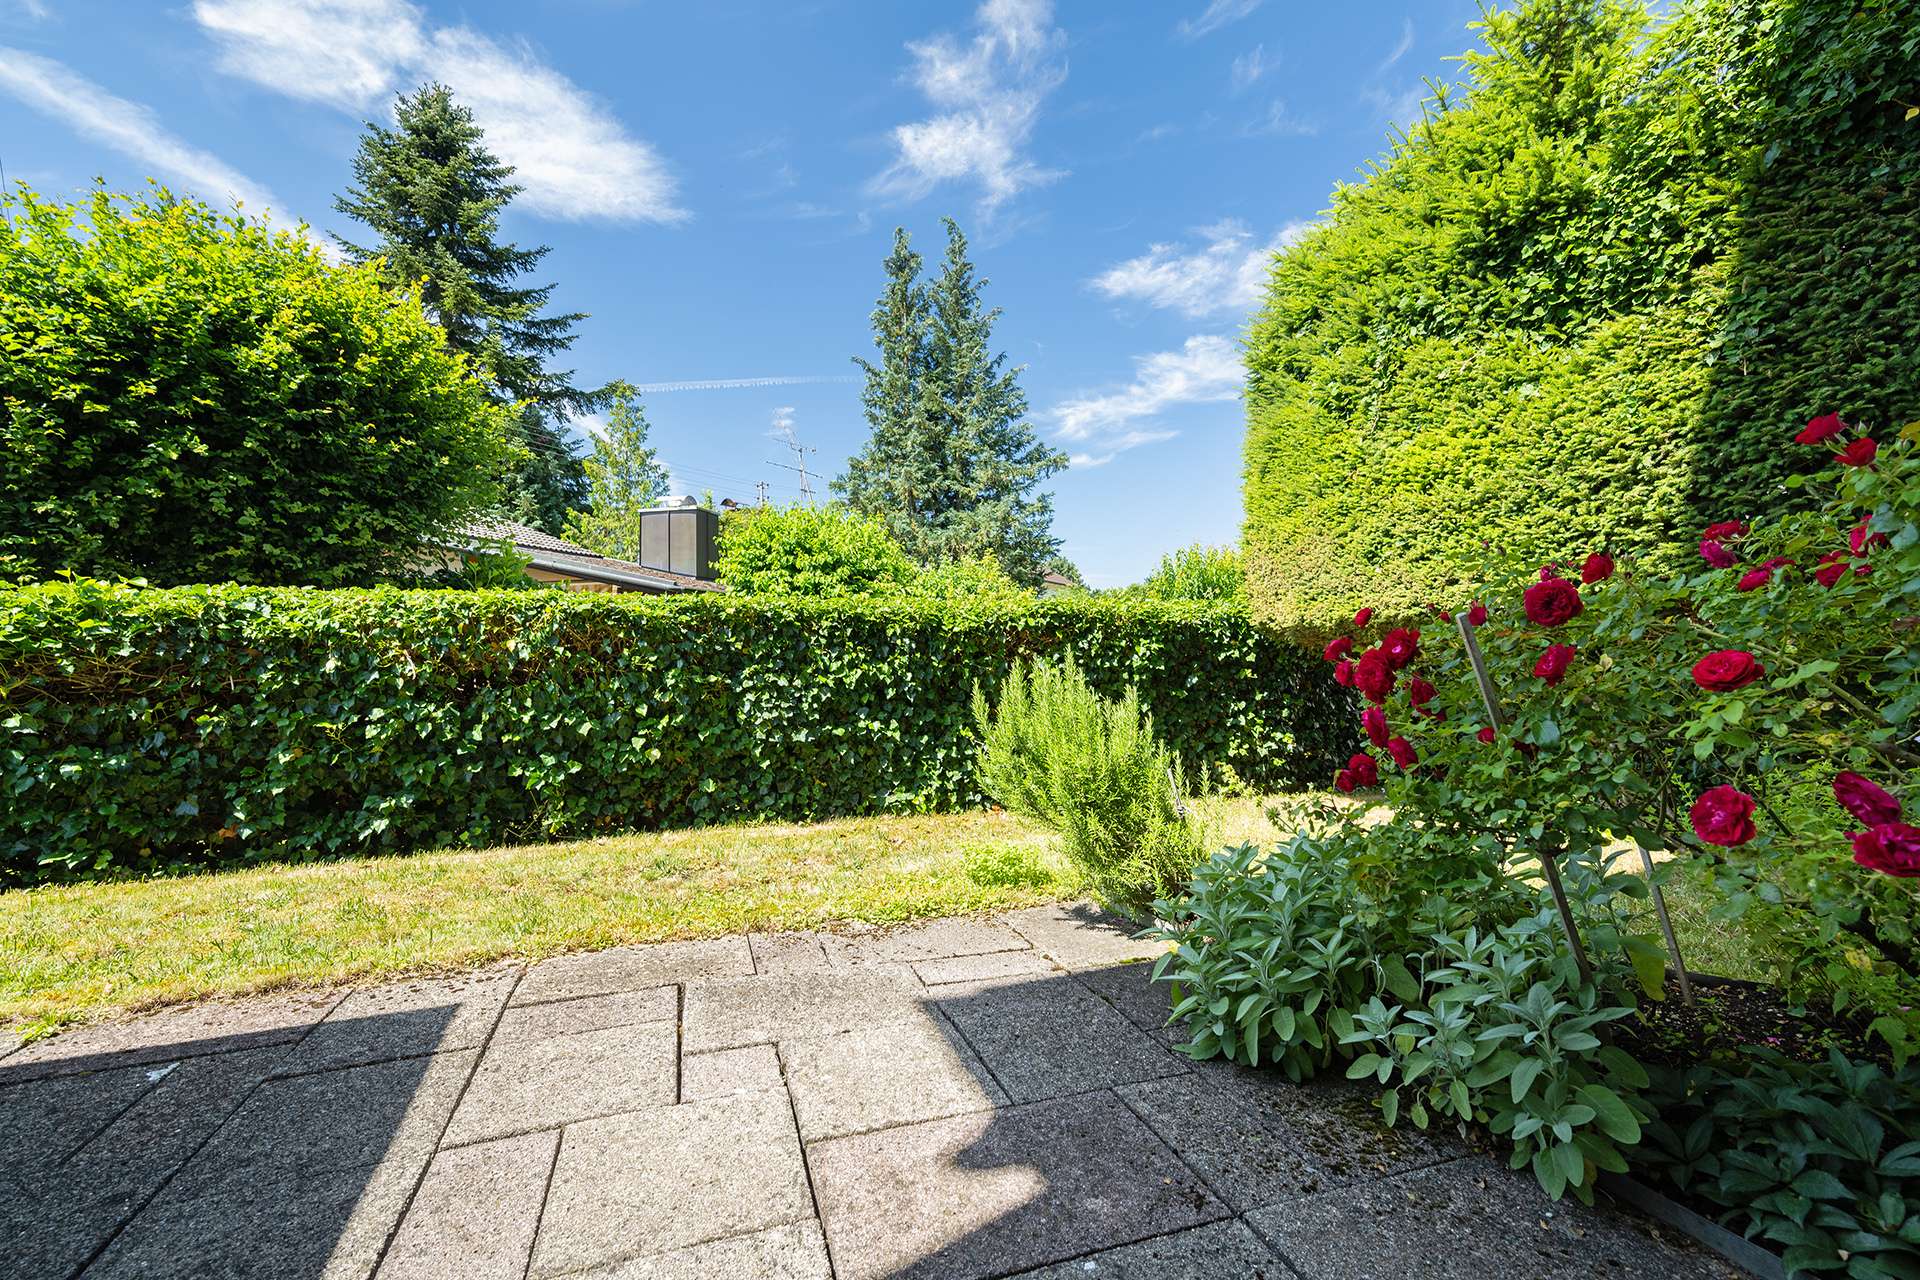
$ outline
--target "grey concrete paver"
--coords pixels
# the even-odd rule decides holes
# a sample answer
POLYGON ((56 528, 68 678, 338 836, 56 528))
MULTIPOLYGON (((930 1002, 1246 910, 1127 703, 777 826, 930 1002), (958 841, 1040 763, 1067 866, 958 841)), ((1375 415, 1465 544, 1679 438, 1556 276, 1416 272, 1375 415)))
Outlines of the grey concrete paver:
POLYGON ((929 989, 928 998, 961 1030, 1013 1102, 1023 1102, 1184 1073, 1188 1066, 1163 1044, 1132 1025, 1105 1002, 1064 975, 929 989))
POLYGON ((929 960, 1029 948, 1029 942, 1003 920, 974 917, 954 917, 855 934, 824 934, 821 939, 831 962, 844 968, 876 964, 907 964, 929 960))
POLYGON ((510 1043, 650 1022, 674 1020, 678 1013, 679 996, 677 987, 670 986, 512 1007, 503 1014, 494 1038, 497 1043, 510 1043))
POLYGON ((671 1106, 675 1100, 675 1030, 672 1023, 655 1021, 538 1039, 495 1040, 488 1048, 446 1132, 445 1144, 454 1145, 502 1137, 642 1108, 671 1106))
POLYGON ((1127 964, 1082 969, 1075 972, 1074 980, 1107 1001, 1130 1022, 1165 1042, 1184 1042, 1184 1034, 1175 1034, 1167 1025, 1172 1005, 1170 984, 1151 981, 1152 962, 1135 962, 1127 964))
POLYGON ((90 1074, 43 1078, 0 1088, 0 1152, 9 1152, 9 1170, 21 1174, 57 1166, 115 1117, 156 1085, 172 1064, 129 1066, 90 1074))
POLYGON ((783 1225, 758 1232, 632 1259, 577 1274, 567 1280, 759 1280, 832 1280, 827 1250, 817 1221, 783 1225))
POLYGON ((690 983, 685 989, 682 1014, 685 1051, 692 1053, 860 1029, 879 1024, 922 1017, 925 992, 909 970, 899 965, 852 972, 803 973, 690 983))
POLYGON ((564 1133, 529 1275, 552 1276, 743 1235, 813 1217, 804 1165, 787 1098, 777 1093, 752 1093, 569 1125, 564 1133))
POLYGON ((1225 1220, 1089 1255, 1082 1258, 1018 1274, 1008 1280, 1294 1280, 1295 1273, 1238 1220, 1225 1220))
POLYGON ((477 1047, 485 1041, 513 984, 518 969, 495 969, 456 978, 407 981, 356 991, 342 999, 279 1065, 278 1074, 292 1074, 477 1047))
POLYGON ((782 1089, 784 1083, 779 1058, 773 1045, 754 1045, 682 1057, 680 1099, 684 1102, 701 1101, 743 1093, 782 1089))
POLYGON ((999 952, 970 956, 952 957, 920 962, 913 965, 913 969, 922 982, 929 986, 958 983, 967 983, 1014 977, 1048 976, 1059 972, 1047 957, 1030 949, 1022 951, 999 952))
POLYGON ((442 1151, 435 1156, 378 1270, 379 1280, 521 1280, 528 1262, 560 1133, 545 1131, 442 1151))
POLYGON ((1621 1212, 1589 1210, 1571 1201, 1550 1202, 1530 1177, 1483 1157, 1473 1157, 1277 1205, 1248 1215, 1249 1224, 1307 1280, 1374 1280, 1390 1276, 1410 1280, 1590 1280, 1594 1277, 1659 1277, 1663 1280, 1736 1280, 1745 1273, 1692 1246, 1660 1238, 1648 1225, 1621 1212))
POLYGON ((763 975, 802 972, 817 972, 831 967, 819 934, 804 932, 787 932, 775 934, 750 934, 748 939, 755 966, 755 972, 763 975))
POLYGON ((535 964, 514 992, 512 1002, 516 1005, 653 988, 698 979, 751 976, 755 970, 747 937, 731 936, 716 939, 634 946, 558 957, 535 964))
POLYGON ((1004 1275, 1221 1218, 1227 1212, 1188 1169, 1110 1093, 1099 1093, 962 1116, 812 1144, 808 1154, 834 1268, 839 1280, 863 1280, 883 1276, 967 1280, 1004 1275))
POLYGON ((1168 948, 1165 943, 1133 938, 1136 926, 1088 902, 1042 906, 1012 913, 1005 917, 1009 925, 1031 944, 1067 969, 1104 967, 1158 956, 1168 948))
POLYGON ((306 1035, 346 994, 341 991, 306 992, 218 1001, 170 1009, 124 1020, 87 1025, 27 1045, 0 1062, 0 1087, 33 1078, 179 1060, 194 1056, 296 1041, 306 1035))
POLYGON ((786 1076, 803 1141, 809 1141, 1002 1106, 1008 1100, 970 1049, 928 1009, 923 1017, 837 1034, 791 1040, 782 1045, 786 1076))

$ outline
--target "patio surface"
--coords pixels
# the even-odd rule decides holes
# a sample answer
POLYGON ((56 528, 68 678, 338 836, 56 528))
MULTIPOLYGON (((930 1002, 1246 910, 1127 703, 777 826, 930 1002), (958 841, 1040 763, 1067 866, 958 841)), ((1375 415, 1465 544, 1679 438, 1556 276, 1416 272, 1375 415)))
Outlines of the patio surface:
POLYGON ((1550 1204, 1529 1180, 1450 1137, 1379 1129, 1361 1095, 1177 1056, 1163 988, 1146 983, 1145 947, 1088 906, 1061 906, 863 934, 749 936, 606 951, 428 981, 200 1005, 93 1027, 0 1053, 0 1272, 17 1277, 367 1277, 856 1280, 888 1276, 1069 1280, 1358 1280, 1363 1277, 1737 1277, 1738 1271, 1623 1210, 1550 1204))

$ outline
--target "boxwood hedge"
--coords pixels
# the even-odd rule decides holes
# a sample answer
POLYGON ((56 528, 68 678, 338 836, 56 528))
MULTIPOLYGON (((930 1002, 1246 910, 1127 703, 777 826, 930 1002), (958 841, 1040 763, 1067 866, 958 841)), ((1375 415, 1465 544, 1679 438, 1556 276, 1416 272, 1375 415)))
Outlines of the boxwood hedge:
POLYGON ((1196 768, 1229 767, 1246 782, 1273 788, 1326 777, 1353 721, 1321 662, 1233 606, 1072 598, 1008 605, 913 601, 602 597, 554 592, 282 589, 224 586, 155 589, 83 580, 0 589, 0 794, 0 879, 13 883, 214 863, 506 841, 750 818, 802 819, 979 804, 967 704, 976 679, 996 688, 1013 657, 1070 650, 1098 686, 1138 685, 1164 738, 1196 768))

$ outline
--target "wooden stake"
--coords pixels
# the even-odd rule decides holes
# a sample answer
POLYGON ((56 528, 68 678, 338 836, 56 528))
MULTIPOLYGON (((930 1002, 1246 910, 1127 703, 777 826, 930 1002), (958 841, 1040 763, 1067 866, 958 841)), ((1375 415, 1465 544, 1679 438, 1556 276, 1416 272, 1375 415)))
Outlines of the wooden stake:
MULTIPOLYGON (((1594 975, 1563 887, 1556 861, 1556 850, 1536 849, 1579 973, 1584 980, 1591 981, 1594 975)), ((1457 626, 1491 724, 1497 735, 1503 733, 1505 724, 1499 701, 1475 638, 1473 626, 1463 610, 1456 618, 1457 626)))

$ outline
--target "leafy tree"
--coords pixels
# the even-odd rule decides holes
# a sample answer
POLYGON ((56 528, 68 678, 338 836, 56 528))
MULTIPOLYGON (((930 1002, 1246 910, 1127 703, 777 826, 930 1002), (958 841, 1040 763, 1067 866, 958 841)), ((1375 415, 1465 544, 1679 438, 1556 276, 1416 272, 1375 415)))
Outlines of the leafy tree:
POLYGON ((809 507, 796 505, 732 511, 723 518, 717 558, 717 576, 734 592, 749 595, 837 596, 894 594, 913 580, 917 570, 879 519, 859 515, 842 506, 809 507))
POLYGON ((1004 602, 1031 599, 1034 593, 1013 580, 990 553, 983 552, 974 558, 945 561, 916 573, 905 587, 906 594, 921 598, 947 600, 962 598, 978 599, 987 598, 1004 602))
POLYGON ((854 511, 880 518, 914 559, 926 565, 990 552, 1015 581, 1034 586, 1060 544, 1051 534, 1052 495, 1035 491, 1044 480, 1066 467, 1065 455, 1042 444, 1026 419, 1027 403, 1018 383, 1019 368, 1007 368, 1005 354, 992 352, 992 326, 1001 311, 984 307, 980 294, 987 282, 976 277, 960 227, 947 218, 948 246, 940 274, 929 283, 920 281, 922 261, 902 228, 885 263, 887 282, 872 318, 880 363, 855 358, 867 376, 863 404, 874 435, 832 487, 854 511))
POLYGON ((1244 579, 1240 554, 1236 548, 1195 545, 1166 553, 1155 571, 1129 593, 1162 600, 1238 600, 1244 595, 1244 579))
POLYGON ((513 455, 502 412, 446 346, 418 299, 396 294, 371 267, 333 267, 303 235, 177 197, 158 187, 135 197, 97 192, 77 206, 41 199, 25 189, 0 198, 0 406, 0 560, 40 576, 64 569, 96 576, 139 575, 160 584, 231 581, 272 584, 351 585, 411 568, 421 546, 453 530, 499 497, 495 477, 513 455))
POLYGON ((594 440, 593 453, 583 461, 589 493, 588 511, 568 514, 567 537, 601 554, 636 561, 640 550, 640 511, 655 505, 667 486, 668 474, 647 442, 648 425, 639 395, 630 386, 618 385, 612 390, 605 432, 594 440))
POLYGON ((574 386, 572 372, 548 369, 548 361, 570 348, 583 313, 543 314, 555 286, 517 284, 549 251, 547 246, 528 248, 500 240, 499 214, 522 188, 510 181, 514 170, 486 149, 483 132, 446 86, 434 82, 395 100, 396 128, 368 123, 353 164, 356 184, 334 202, 337 209, 368 226, 379 240, 366 247, 335 237, 355 263, 381 261, 386 278, 401 288, 417 288, 429 313, 445 329, 448 346, 466 355, 500 401, 516 406, 515 422, 527 448, 507 479, 508 509, 516 516, 557 534, 568 512, 586 504, 586 480, 580 461, 555 421, 594 407, 601 393, 574 386))

